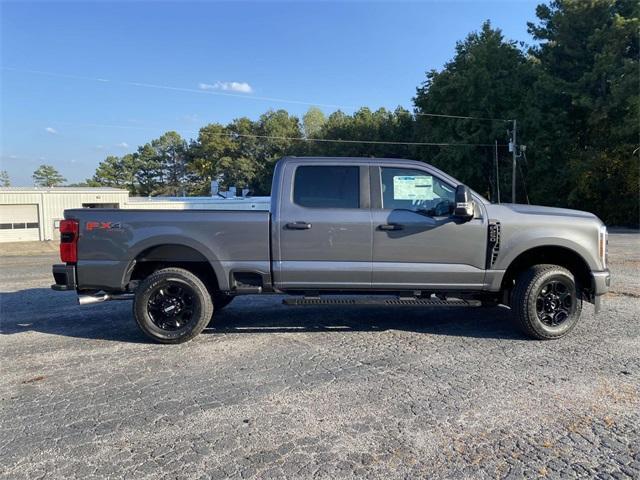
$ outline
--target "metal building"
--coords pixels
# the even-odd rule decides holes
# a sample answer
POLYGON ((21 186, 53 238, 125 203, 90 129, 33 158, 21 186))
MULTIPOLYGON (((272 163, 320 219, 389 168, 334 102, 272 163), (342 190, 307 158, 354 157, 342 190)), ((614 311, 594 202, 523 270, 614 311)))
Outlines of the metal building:
POLYGON ((87 207, 92 208, 123 208, 128 201, 128 191, 123 189, 109 188, 62 187, 46 188, 22 187, 0 187, 0 242, 36 241, 41 240, 59 240, 58 224, 63 217, 64 209, 87 207))
POLYGON ((224 198, 220 196, 204 197, 129 197, 128 190, 104 187, 97 188, 75 187, 35 188, 31 187, 0 187, 0 242, 10 242, 52 240, 59 240, 59 221, 64 218, 64 209, 79 208, 163 209, 261 210, 268 211, 270 207, 270 197, 232 197, 224 198))

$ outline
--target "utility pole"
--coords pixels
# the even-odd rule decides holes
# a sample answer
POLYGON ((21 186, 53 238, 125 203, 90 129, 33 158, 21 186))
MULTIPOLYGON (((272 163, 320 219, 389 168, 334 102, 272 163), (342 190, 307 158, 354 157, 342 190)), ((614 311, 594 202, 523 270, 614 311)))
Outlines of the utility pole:
POLYGON ((496 181, 497 199, 497 203, 500 204, 501 203, 500 192, 500 184, 499 167, 498 146, 498 142, 496 138, 495 143, 494 157, 495 169, 496 181))
POLYGON ((517 158, 517 141, 516 132, 517 124, 515 119, 513 120, 512 141, 512 154, 513 158, 512 173, 512 203, 516 203, 516 172, 517 164, 516 166, 517 158))

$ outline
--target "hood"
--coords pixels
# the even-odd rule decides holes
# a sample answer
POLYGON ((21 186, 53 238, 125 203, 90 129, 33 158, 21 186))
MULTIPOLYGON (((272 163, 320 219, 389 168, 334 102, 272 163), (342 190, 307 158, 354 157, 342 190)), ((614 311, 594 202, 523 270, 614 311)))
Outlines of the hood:
POLYGON ((595 215, 591 213, 577 210, 534 205, 514 204, 503 204, 500 205, 513 211, 522 214, 556 216, 574 217, 590 219, 598 219, 595 215))

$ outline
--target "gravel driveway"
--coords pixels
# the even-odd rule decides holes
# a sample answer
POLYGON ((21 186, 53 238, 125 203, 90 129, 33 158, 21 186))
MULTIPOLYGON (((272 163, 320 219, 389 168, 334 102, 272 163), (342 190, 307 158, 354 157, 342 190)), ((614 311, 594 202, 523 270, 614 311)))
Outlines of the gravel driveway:
POLYGON ((51 254, 0 258, 1 371, 0 380, 0 477, 5 478, 356 478, 640 478, 640 235, 628 233, 610 235, 613 286, 602 314, 594 318, 592 305, 585 304, 582 321, 568 338, 550 342, 527 341, 511 326, 507 308, 479 309, 359 306, 285 307, 279 297, 240 297, 218 315, 215 326, 188 344, 167 347, 148 343, 132 321, 130 302, 115 302, 79 308, 72 293, 51 292, 50 264, 58 260, 51 254))

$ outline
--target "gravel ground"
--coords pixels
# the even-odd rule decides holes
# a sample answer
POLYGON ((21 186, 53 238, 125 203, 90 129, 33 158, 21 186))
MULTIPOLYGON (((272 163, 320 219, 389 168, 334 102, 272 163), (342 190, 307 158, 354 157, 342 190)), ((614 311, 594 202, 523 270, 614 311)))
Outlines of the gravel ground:
POLYGON ((628 233, 610 235, 613 286, 602 314, 594 318, 592 306, 586 303, 581 323, 568 338, 551 342, 527 341, 511 327, 507 308, 427 309, 416 307, 284 307, 280 297, 243 297, 218 314, 215 326, 188 344, 174 346, 150 345, 136 328, 126 301, 79 308, 74 294, 49 291, 52 254, 0 257, 0 298, 2 362, 0 381, 0 478, 450 478, 640 478, 640 235, 628 233))

